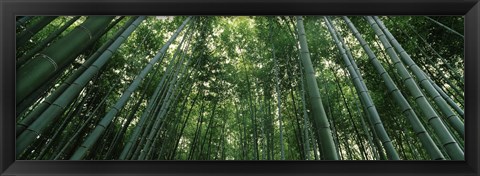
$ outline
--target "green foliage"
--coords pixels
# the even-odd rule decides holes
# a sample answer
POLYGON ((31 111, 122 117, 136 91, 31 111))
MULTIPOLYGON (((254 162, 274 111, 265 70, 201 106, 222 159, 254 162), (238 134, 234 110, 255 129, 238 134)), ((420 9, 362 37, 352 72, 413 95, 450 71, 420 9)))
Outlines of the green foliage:
MULTIPOLYGON (((434 98, 422 87, 416 91, 405 80, 405 75, 417 73, 407 65, 404 72, 400 71, 385 46, 374 29, 364 17, 349 17, 370 50, 365 49, 342 17, 331 17, 332 25, 345 43, 337 45, 322 16, 307 16, 302 19, 305 41, 299 35, 298 17, 280 16, 194 16, 171 43, 167 43, 188 17, 184 16, 169 17, 155 16, 146 18, 100 68, 88 78, 76 76, 85 81, 85 86, 77 89, 62 108, 50 104, 58 98, 45 102, 46 97, 56 93, 66 102, 61 86, 89 57, 110 40, 134 17, 115 18, 119 23, 104 23, 113 26, 103 36, 96 39, 88 46, 67 44, 70 48, 86 47, 65 64, 64 70, 57 72, 56 77, 42 81, 46 88, 25 96, 31 102, 25 103, 25 111, 18 114, 17 123, 29 129, 30 144, 23 144, 17 159, 47 160, 51 159, 124 160, 319 160, 329 159, 354 160, 375 160, 388 159, 384 139, 387 134, 400 160, 458 159, 450 146, 445 147, 445 135, 450 134, 463 151, 463 135, 454 131, 458 126, 449 123, 444 112, 449 107, 457 117, 463 117, 464 97, 464 71, 463 38, 451 30, 463 34, 463 17, 453 16, 424 17, 418 16, 379 17, 404 50, 426 75, 444 92, 442 99, 450 98, 448 104, 436 104, 434 98), (41 129, 22 123, 37 107, 43 118, 54 119, 43 124, 41 129), (386 133, 381 134, 372 120, 367 95, 375 106, 386 133), (359 73, 353 73, 338 47, 349 48, 352 56, 349 62, 357 64, 359 73), (149 63, 164 46, 168 47, 159 60, 150 67, 149 63), (439 116, 434 125, 428 119, 427 107, 439 116), (47 111, 39 106, 55 109, 55 118, 47 111), (308 49, 310 64, 305 59, 304 49, 308 49), (426 96, 421 102, 416 96, 420 93, 426 96), (363 81, 354 83, 356 76, 361 76, 363 81), (361 84, 369 90, 362 95, 361 84), (372 61, 370 54, 376 55, 376 62, 372 61), (446 125, 442 129, 440 122, 446 125)), ((55 19, 17 48, 17 59, 31 51, 48 36, 73 17, 60 16, 55 19)), ((17 37, 40 21, 40 17, 18 18, 17 37)), ((61 40, 89 18, 82 16, 45 47, 61 40)), ((16 81, 31 82, 38 81, 21 77, 16 81)), ((29 70, 40 71, 38 66, 28 66, 29 70)), ((413 77, 413 82, 420 85, 419 78, 413 77)), ((68 88, 77 86, 68 82, 68 88)))

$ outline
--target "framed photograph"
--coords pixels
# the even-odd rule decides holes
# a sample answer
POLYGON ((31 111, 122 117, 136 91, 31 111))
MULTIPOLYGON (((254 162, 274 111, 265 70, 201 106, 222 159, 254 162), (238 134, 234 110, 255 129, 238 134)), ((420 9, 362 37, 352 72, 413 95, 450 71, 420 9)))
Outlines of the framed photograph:
POLYGON ((1 1, 0 96, 0 175, 278 175, 478 175, 478 99, 480 8, 479 0, 400 1, 337 1, 319 0, 281 1, 235 0, 126 1, 118 0, 94 2, 76 1, 20 1, 1 1))

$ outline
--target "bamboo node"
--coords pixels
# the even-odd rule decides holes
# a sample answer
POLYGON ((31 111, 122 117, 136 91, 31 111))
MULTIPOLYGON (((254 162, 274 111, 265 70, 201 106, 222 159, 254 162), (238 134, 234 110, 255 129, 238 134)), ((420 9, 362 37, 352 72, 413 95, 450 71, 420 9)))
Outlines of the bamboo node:
POLYGON ((397 88, 393 89, 387 92, 389 93, 387 94, 391 94, 395 91, 400 91, 398 90, 400 89, 397 88))
POLYGON ((439 117, 435 115, 436 116, 433 116, 427 119, 427 122, 430 123, 432 123, 430 121, 439 117))
POLYGON ((422 95, 419 96, 414 98, 415 102, 416 101, 420 98, 424 98, 424 96, 422 95))
POLYGON ((43 56, 41 57, 45 59, 52 64, 54 68, 54 70, 55 72, 58 68, 58 66, 56 62, 50 57, 42 53, 40 53, 36 55, 38 55, 43 56))
POLYGON ((390 45, 389 45, 384 49, 387 50, 392 49, 394 48, 390 45))
POLYGON ((452 142, 448 142, 442 145, 445 147, 451 144, 458 144, 454 141, 450 141, 452 142))
POLYGON ((82 25, 79 25, 79 28, 83 29, 86 33, 87 31, 87 34, 89 35, 89 39, 90 41, 93 37, 91 31, 82 25))

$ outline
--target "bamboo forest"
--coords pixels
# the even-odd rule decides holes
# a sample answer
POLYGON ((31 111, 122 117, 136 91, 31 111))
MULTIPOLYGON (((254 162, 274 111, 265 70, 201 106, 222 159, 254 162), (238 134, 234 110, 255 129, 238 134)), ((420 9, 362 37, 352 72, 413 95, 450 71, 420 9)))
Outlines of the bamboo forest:
POLYGON ((464 160, 464 16, 16 16, 16 159, 21 160, 464 160))

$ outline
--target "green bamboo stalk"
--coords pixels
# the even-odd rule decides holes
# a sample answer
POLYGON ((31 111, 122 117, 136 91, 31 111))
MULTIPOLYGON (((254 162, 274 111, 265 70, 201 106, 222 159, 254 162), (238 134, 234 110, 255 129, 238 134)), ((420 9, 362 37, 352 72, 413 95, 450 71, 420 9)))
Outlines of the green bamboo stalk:
POLYGON ((321 141, 322 145, 322 152, 324 155, 326 160, 338 160, 337 151, 334 144, 329 123, 324 110, 319 91, 317 82, 315 78, 315 72, 312 65, 308 48, 305 31, 302 18, 301 16, 297 16, 297 23, 298 33, 301 51, 301 57, 305 70, 305 74, 307 85, 309 91, 310 99, 312 105, 313 117, 316 129, 318 136, 321 141))
POLYGON ((198 155, 197 160, 201 160, 205 158, 202 158, 203 150, 207 139, 207 135, 211 134, 213 120, 215 112, 217 106, 217 102, 214 102, 213 105, 210 116, 209 121, 207 125, 205 133, 202 138, 200 143, 199 156, 198 155))
MULTIPOLYGON (((261 141, 260 141, 262 157, 261 160, 266 160, 266 144, 265 140, 266 136, 265 129, 265 108, 265 103, 266 102, 262 101, 262 98, 258 98, 258 104, 260 104, 260 110, 259 110, 261 115, 260 116, 260 129, 261 133, 260 135, 261 141)), ((224 142, 225 138, 224 130, 222 130, 223 139, 222 140, 222 159, 225 152, 224 142)), ((225 115, 224 125, 224 129, 226 125, 225 124, 227 120, 227 119, 225 115)))
POLYGON ((392 46, 378 25, 373 19, 372 17, 366 17, 367 21, 374 30, 377 36, 379 37, 395 67, 402 78, 408 89, 413 96, 415 100, 422 110, 425 116, 425 120, 432 125, 444 148, 445 148, 452 159, 459 160, 464 160, 464 152, 460 148, 457 142, 455 141, 450 133, 437 114, 427 100, 413 79, 410 74, 406 69, 402 62, 398 57, 392 46))
POLYGON ((278 67, 278 61, 276 57, 275 56, 275 47, 272 38, 273 34, 272 29, 273 31, 272 25, 270 20, 270 35, 272 51, 272 56, 274 60, 275 64, 274 69, 276 84, 275 83, 275 88, 277 96, 277 107, 279 124, 280 136, 280 145, 281 149, 280 151, 281 156, 281 160, 285 160, 285 156, 283 134, 282 120, 281 103, 282 103, 281 98, 281 92, 280 87, 281 81, 278 76, 279 72, 278 67))
MULTIPOLYGON (((47 93, 46 91, 53 86, 48 86, 49 84, 53 85, 57 82, 61 82, 56 79, 61 76, 65 77, 71 74, 69 73, 74 71, 71 70, 67 70, 61 74, 56 74, 50 77, 46 82, 47 83, 42 85, 23 100, 19 102, 17 102, 17 117, 18 117, 22 116, 26 108, 30 106, 36 108, 36 106, 31 106, 31 104, 35 101, 36 101, 45 94, 47 93)), ((93 38, 97 39, 117 24, 124 17, 121 17, 109 24, 107 28, 102 30, 102 32, 97 33, 93 38)), ((89 46, 90 44, 95 42, 97 40, 91 40, 87 43, 83 45, 89 46)), ((68 65, 67 65, 58 70, 64 70, 65 68, 69 68, 68 65)), ((71 80, 66 79, 61 81, 70 81, 69 84, 75 79, 71 80)), ((57 94, 59 95, 63 90, 59 92, 56 91, 52 93, 57 94)), ((93 55, 98 54, 95 57, 102 53, 104 51, 102 50, 103 51, 99 53, 95 53, 91 56, 93 57, 93 55)), ((57 90, 62 89, 60 85, 57 90)), ((42 109, 40 112, 43 111, 42 109)), ((35 115, 38 116, 39 114, 35 115)), ((82 66, 79 67, 82 68, 82 66)), ((79 74, 81 73, 76 73, 79 74)))
MULTIPOLYGON (((436 71, 441 72, 437 74, 432 73, 428 68, 427 71, 428 72, 432 75, 430 76, 440 76, 440 78, 436 79, 437 81, 443 85, 447 84, 450 87, 441 86, 445 89, 442 90, 448 91, 452 94, 455 99, 456 100, 462 105, 464 105, 464 100, 465 98, 462 90, 459 90, 457 86, 454 86, 454 85, 449 78, 446 77, 446 75, 442 74, 442 71, 436 71)), ((435 67, 433 59, 429 59, 432 57, 427 57, 427 60, 431 66, 435 67)), ((463 85, 462 88, 463 90, 463 85)))
MULTIPOLYGON (((157 87, 158 88, 158 92, 156 96, 155 97, 154 101, 150 101, 152 105, 152 106, 151 110, 147 110, 146 116, 150 121, 149 123, 143 131, 143 133, 139 139, 135 138, 133 139, 139 140, 138 145, 133 147, 136 149, 134 151, 132 147, 132 151, 128 156, 127 154, 127 158, 134 159, 138 159, 139 156, 141 151, 141 146, 145 144, 144 140, 147 140, 147 136, 151 131, 155 122, 155 118, 160 112, 162 106, 158 104, 163 101, 165 99, 167 92, 167 87, 168 82, 172 79, 173 75, 172 69, 171 69, 175 63, 174 61, 175 57, 172 57, 170 61, 168 63, 166 72, 164 73, 160 82, 157 87)), ((144 114, 141 115, 144 116, 144 114)))
MULTIPOLYGON (((326 93, 326 104, 327 108, 326 110, 326 114, 329 119, 331 119, 330 124, 330 125, 332 128, 333 139, 335 144, 335 145, 339 151, 342 151, 342 148, 339 142, 339 133, 337 129, 337 126, 339 121, 334 121, 337 120, 333 117, 342 117, 340 116, 335 116, 333 112, 332 111, 332 102, 330 99, 331 94, 328 92, 330 92, 327 86, 328 83, 329 85, 329 81, 327 80, 325 80, 321 82, 326 93)), ((340 152, 338 152, 338 155, 339 159, 343 159, 343 154, 340 152)), ((333 73, 333 68, 331 68, 331 69, 333 73)), ((336 91, 335 94, 336 96, 336 91)))
POLYGON ((148 104, 145 111, 143 112, 139 122, 136 126, 130 138, 127 142, 119 157, 119 160, 124 160, 128 158, 128 154, 131 153, 134 147, 134 143, 138 138, 140 134, 142 129, 143 129, 145 124, 152 116, 150 115, 156 104, 155 102, 158 102, 159 94, 160 94, 163 87, 163 81, 167 74, 168 73, 164 73, 162 77, 162 79, 157 86, 153 94, 148 101, 148 104))
POLYGON ((172 80, 173 76, 172 65, 176 64, 173 60, 177 57, 172 57, 168 63, 167 68, 162 77, 160 82, 157 87, 158 93, 155 93, 155 99, 148 104, 152 104, 151 109, 147 109, 146 113, 142 114, 142 118, 143 117, 147 116, 148 120, 150 120, 150 122, 143 131, 140 138, 136 137, 130 139, 134 139, 139 140, 138 145, 134 146, 133 146, 132 150, 127 157, 127 158, 132 159, 138 159, 139 155, 142 150, 142 146, 146 143, 143 141, 147 140, 147 135, 152 131, 155 121, 155 117, 160 113, 162 105, 158 104, 166 99, 166 95, 168 91, 168 83, 172 80))
MULTIPOLYGON (((177 67, 177 68, 173 74, 173 79, 168 83, 169 85, 167 93, 161 104, 160 112, 159 113, 155 118, 156 119, 154 125, 153 123, 153 128, 150 132, 147 138, 147 140, 142 150, 138 159, 141 160, 146 160, 144 159, 148 156, 152 156, 150 154, 152 149, 154 148, 155 142, 158 138, 154 136, 160 131, 161 125, 163 126, 166 123, 161 123, 164 122, 166 117, 164 116, 167 114, 167 110, 171 104, 172 97, 173 97, 175 93, 174 93, 178 87, 177 82, 178 84, 177 78, 180 72, 184 70, 185 69, 178 68, 179 64, 183 63, 185 57, 181 57, 183 58, 176 64, 178 65, 173 68, 177 67)), ((180 49, 184 43, 184 39, 186 39, 185 34, 177 49, 172 59, 177 57, 177 55, 180 51, 180 49)), ((170 66, 169 69, 171 68, 170 66)))
POLYGON ((29 109, 31 108, 35 108, 33 110, 44 101, 38 100, 41 98, 47 95, 48 95, 50 89, 54 88, 57 82, 60 82, 64 80, 66 76, 70 74, 72 70, 68 70, 63 74, 65 75, 59 74, 54 75, 50 78, 42 85, 36 90, 23 100, 21 102, 17 103, 16 110, 16 117, 17 121, 26 118, 28 114, 32 112, 33 111, 29 109), (29 113, 26 115, 24 114, 29 113))
MULTIPOLYGON (((306 108, 306 94, 305 96, 306 92, 304 86, 304 80, 303 75, 300 71, 300 83, 302 96, 301 94, 302 105, 303 119, 304 130, 303 135, 304 135, 305 151, 306 151, 305 156, 306 160, 310 160, 310 147, 308 129, 309 125, 308 116, 306 108)), ((298 63, 302 66, 299 68, 303 68, 301 61, 300 63, 298 63)), ((300 59, 299 60, 300 62, 300 59)), ((328 100, 327 101, 328 103, 328 100)))
POLYGON ((453 127, 460 136, 464 139, 465 134, 463 122, 459 118, 451 109, 446 102, 441 96, 435 89, 431 83, 429 82, 427 78, 423 72, 416 63, 412 60, 408 54, 403 48, 389 31, 378 17, 373 17, 378 25, 383 31, 387 38, 388 38, 395 48, 400 54, 402 60, 418 79, 420 86, 426 90, 426 91, 432 98, 445 116, 448 121, 453 127))
POLYGON ((113 86, 107 91, 106 96, 104 96, 100 102, 95 108, 92 112, 87 114, 88 117, 79 128, 76 133, 72 136, 70 138, 67 142, 60 150, 52 159, 53 160, 58 160, 64 153, 65 155, 65 150, 71 145, 74 140, 76 140, 78 135, 80 135, 83 130, 90 122, 95 116, 96 113, 103 104, 105 103, 108 96, 114 90, 112 89, 116 86, 113 86))
MULTIPOLYGON (((195 103, 199 94, 198 92, 197 92, 190 107, 190 110, 188 110, 187 116, 183 122, 179 133, 177 134, 179 124, 177 122, 175 128, 176 129, 174 135, 173 134, 174 140, 174 146, 172 150, 171 154, 169 158, 172 160, 174 159, 176 152, 178 148, 177 148, 180 142, 180 138, 181 138, 184 132, 186 125, 187 121, 195 103)), ((194 86, 193 85, 194 84, 193 82, 191 87, 189 88, 188 93, 185 94, 185 98, 183 99, 178 118, 176 118, 176 121, 179 121, 183 115, 186 107, 188 98, 192 91, 194 86)), ((185 83, 186 82, 188 82, 188 77, 189 79, 190 75, 192 72, 190 71, 186 77, 185 83)), ((199 65, 198 64, 201 59, 197 59, 197 61, 195 65, 199 65)), ((194 79, 197 78, 198 74, 195 74, 194 79)))
POLYGON ((32 24, 31 27, 28 27, 16 37, 16 44, 17 48, 24 45, 29 39, 41 30, 51 22, 57 18, 57 16, 43 16, 45 17, 40 17, 42 18, 34 23, 36 24, 32 24))
MULTIPOLYGON (((130 110, 128 115, 123 124, 122 127, 121 131, 115 135, 115 137, 111 143, 111 144, 106 154, 105 155, 105 159, 108 159, 113 157, 110 157, 112 152, 114 148, 118 146, 118 144, 123 138, 132 120, 134 119, 135 115, 139 108, 143 100, 146 95, 146 91, 150 84, 150 81, 151 83, 153 77, 151 77, 148 81, 147 86, 143 89, 139 99, 137 101, 130 110)), ((153 75, 156 75, 157 71, 157 69, 154 74, 153 72, 153 75)))
POLYGON ((77 17, 74 17, 67 22, 61 27, 56 30, 47 37, 48 38, 43 39, 40 43, 36 44, 35 48, 34 48, 31 50, 30 50, 25 54, 19 58, 17 60, 16 67, 18 68, 28 61, 28 59, 32 58, 34 55, 47 46, 47 44, 51 42, 76 21, 81 17, 79 16, 75 16, 77 17))
POLYGON ((180 131, 180 135, 177 137, 174 150, 172 156, 173 157, 175 157, 176 153, 178 149, 178 144, 179 146, 180 140, 181 138, 184 133, 185 127, 186 129, 186 124, 189 118, 191 113, 194 108, 195 103, 196 103, 199 96, 199 93, 198 90, 191 104, 190 105, 190 109, 189 109, 184 122, 183 123, 182 127, 180 131))
MULTIPOLYGON (((70 159, 73 160, 77 160, 81 159, 86 155, 88 151, 95 143, 100 137, 102 135, 106 128, 111 122, 111 121, 125 104, 130 97, 133 92, 140 84, 140 83, 152 68, 153 66, 164 55, 169 46, 178 35, 183 28, 188 22, 191 18, 189 16, 177 30, 170 39, 155 56, 133 81, 117 102, 104 117, 96 127, 92 133, 86 139, 81 146, 80 145, 70 159)), ((145 17, 138 21, 137 25, 142 21, 145 17)))
POLYGON ((373 128, 377 133, 381 142, 387 153, 387 157, 391 160, 398 160, 400 159, 395 148, 392 143, 388 134, 383 126, 383 123, 372 100, 372 99, 368 93, 368 90, 366 86, 363 82, 362 76, 357 72, 355 68, 354 68, 350 59, 354 59, 349 57, 346 52, 346 47, 339 39, 337 35, 339 34, 336 31, 332 26, 331 21, 327 17, 323 17, 326 23, 329 31, 333 38, 337 47, 340 51, 340 53, 346 66, 348 71, 352 77, 352 81, 357 91, 360 96, 360 100, 361 100, 365 107, 367 107, 367 111, 370 115, 371 120, 373 124, 374 128, 373 128))
MULTIPOLYGON (((197 146, 199 136, 201 135, 201 128, 203 121, 203 117, 205 101, 202 101, 201 105, 199 109, 199 117, 196 124, 196 128, 193 140, 190 146, 190 149, 188 153, 188 160, 190 160, 192 159, 197 146)), ((203 93, 202 95, 202 99, 204 99, 203 93)), ((203 92, 203 88, 201 91, 203 92)))
MULTIPOLYGON (((353 119, 353 113, 351 112, 351 108, 348 106, 347 99, 345 96, 345 94, 342 89, 342 86, 340 85, 340 81, 337 76, 338 70, 346 71, 344 69, 338 68, 336 72, 333 68, 331 68, 332 74, 333 74, 335 79, 334 80, 337 86, 337 90, 340 92, 340 96, 343 101, 342 101, 344 106, 347 110, 348 115, 348 119, 350 123, 349 125, 350 125, 354 128, 354 132, 356 136, 357 139, 361 139, 361 137, 356 127, 356 125, 353 119)), ((363 144, 359 144, 360 148, 363 148, 363 144)), ((350 89, 352 92, 354 91, 350 89)), ((329 89, 325 90, 328 91, 328 90, 329 89)), ((367 157, 365 156, 364 156, 365 158, 367 157)), ((344 76, 346 76, 345 74, 344 76)), ((388 150, 387 148, 386 150, 388 150)), ((326 89, 326 86, 325 87, 326 89)), ((327 95, 328 97, 328 94, 327 95)), ((333 119, 332 120, 333 122, 333 119)))
MULTIPOLYGON (((55 133, 51 136, 53 137, 49 137, 49 142, 48 140, 47 144, 43 145, 39 154, 38 155, 38 159, 42 159, 46 153, 49 148, 55 143, 53 142, 58 142, 58 141, 57 137, 62 134, 62 133, 67 126, 71 121, 71 120, 80 110, 79 106, 83 105, 87 98, 85 96, 83 97, 82 97, 80 102, 80 97, 76 99, 72 106, 70 106, 69 110, 66 114, 64 119, 63 120, 57 128, 55 128, 55 133)), ((90 95, 87 92, 86 95, 90 95)), ((59 143, 55 144, 58 145, 58 144, 59 143)))
POLYGON ((139 17, 127 30, 123 32, 121 36, 100 56, 98 60, 97 60, 63 92, 61 96, 57 98, 49 108, 48 108, 22 133, 17 137, 17 142, 16 148, 17 156, 26 149, 26 147, 32 143, 39 134, 42 134, 45 129, 62 113, 64 108, 70 104, 71 102, 78 94, 89 81, 102 67, 110 58, 113 54, 132 32, 136 29, 138 25, 145 17, 139 17))
MULTIPOLYGON (((435 64, 432 57, 427 54, 423 49, 419 48, 418 48, 425 58, 424 59, 419 65, 422 66, 423 64, 423 70, 425 70, 430 74, 431 78, 435 79, 436 80, 441 84, 445 83, 449 85, 449 89, 450 88, 453 90, 452 95, 458 103, 464 102, 464 96, 463 91, 458 90, 459 86, 463 89, 464 85, 461 83, 457 81, 457 85, 453 84, 451 80, 445 75, 443 71, 438 68, 435 64), (440 74, 438 74, 429 69, 434 69, 438 72, 440 72, 440 74), (431 65, 426 65, 429 64, 431 65)), ((447 91, 451 92, 451 90, 445 89, 447 91)), ((449 72, 453 71, 449 69, 449 72)))
POLYGON ((463 38, 464 38, 464 35, 463 35, 447 26, 427 16, 424 17, 431 21, 437 24, 451 32, 463 38))
POLYGON ((103 45, 93 54, 76 70, 70 75, 62 83, 56 90, 37 106, 36 106, 34 110, 29 113, 25 118, 18 122, 16 128, 16 132, 17 136, 19 135, 32 123, 50 106, 51 106, 56 99, 70 86, 71 86, 74 81, 98 59, 101 54, 105 52, 105 51, 124 31, 134 22, 135 18, 131 18, 130 20, 126 22, 124 26, 119 30, 117 32, 112 38, 103 45))
MULTIPOLYGON (((160 138, 161 131, 165 128, 166 124, 166 116, 175 108, 169 108, 169 106, 173 104, 177 104, 179 96, 184 91, 181 91, 175 95, 176 90, 180 87, 184 86, 183 78, 189 77, 191 72, 188 72, 186 76, 183 73, 186 68, 190 63, 191 59, 189 58, 187 63, 183 65, 185 58, 185 51, 187 51, 190 46, 192 35, 191 31, 193 27, 190 27, 187 31, 174 54, 169 64, 170 65, 177 58, 181 58, 177 60, 176 66, 168 67, 166 72, 170 72, 172 68, 175 70, 168 84, 169 84, 166 94, 161 106, 158 114, 157 114, 155 123, 153 129, 156 131, 150 131, 147 141, 138 160, 144 160, 152 158, 152 153, 157 144, 157 142, 160 138), (187 44, 183 44, 185 40, 188 40, 187 44), (144 154, 144 151, 148 150, 148 153, 144 154), (173 103, 170 103, 172 99, 173 99, 173 103), (181 48, 185 45, 184 49, 181 48), (177 56, 180 54, 182 56, 177 56), (177 80, 180 79, 180 81, 177 80)), ((162 156, 164 148, 168 144, 162 144, 159 154, 157 158, 158 160, 162 156)), ((193 48, 194 51, 198 45, 195 45, 193 48)), ((200 59, 198 59, 197 62, 198 63, 200 59)), ((162 140, 170 141, 166 139, 162 140)))
MULTIPOLYGON (((253 127, 253 134, 254 152, 254 160, 258 160, 259 158, 258 144, 257 133, 256 120, 255 107, 252 103, 251 91, 250 90, 251 88, 249 78, 247 74, 246 77, 248 90, 247 88, 247 96, 250 113, 251 121, 251 123, 253 127)), ((246 71, 245 73, 247 73, 246 71)))
POLYGON ((349 58, 345 50, 346 46, 341 46, 343 45, 338 38, 338 34, 331 24, 329 18, 323 17, 331 34, 339 50, 347 69, 351 76, 355 87, 357 91, 360 96, 362 103, 367 107, 367 111, 370 115, 371 120, 374 126, 374 129, 377 133, 387 153, 387 157, 391 160, 398 160, 400 159, 391 141, 389 136, 383 126, 383 123, 370 96, 368 93, 368 90, 366 86, 363 82, 361 77, 352 65, 350 59, 354 58, 349 58))
POLYGON ((437 160, 443 160, 444 157, 431 138, 429 134, 424 127, 418 118, 416 114, 403 95, 379 61, 366 42, 353 24, 348 18, 344 16, 343 18, 354 35, 359 42, 362 47, 368 55, 370 61, 375 68, 377 72, 382 78, 390 93, 394 98, 394 99, 401 108, 403 113, 409 120, 412 126, 415 133, 420 139, 420 140, 426 149, 432 159, 437 160))
POLYGON ((429 78, 428 78, 430 82, 439 93, 447 102, 463 119, 464 117, 464 111, 449 97, 438 85, 429 78))
MULTIPOLYGON (((300 81, 299 87, 298 88, 301 93, 302 108, 303 116, 303 123, 304 129, 303 133, 305 156, 305 160, 310 160, 310 154, 311 148, 310 150, 309 129, 309 123, 306 105, 306 93, 303 72, 302 74, 302 70, 304 70, 304 67, 300 58, 302 58, 301 57, 300 53, 297 53, 298 57, 299 72, 298 73, 300 81)), ((292 24, 287 26, 289 27, 288 28, 292 42, 298 41, 298 39, 296 38, 294 33, 290 26, 294 26, 293 21, 288 21, 292 24)), ((336 127, 332 126, 332 130, 333 134, 336 134, 335 128, 336 127)), ((334 135, 334 143, 338 146, 336 141, 337 135, 334 135)), ((300 50, 298 46, 298 45, 294 45, 298 52, 300 50)), ((328 105, 328 94, 327 96, 327 107, 328 105)), ((285 17, 284 20, 288 20, 285 17)), ((299 32, 296 29, 295 32, 299 32)), ((332 124, 333 122, 333 118, 332 120, 332 124)))
MULTIPOLYGON (((151 104, 154 104, 149 102, 147 106, 144 110, 140 119, 140 122, 136 124, 133 134, 130 138, 129 140, 124 147, 121 154, 120 155, 120 159, 124 161, 127 153, 123 153, 128 151, 131 147, 133 140, 131 139, 137 139, 139 133, 138 132, 139 128, 142 129, 145 122, 146 118, 144 118, 151 110, 151 104), (126 151, 124 150, 129 149, 126 151)), ((147 84, 142 92, 142 96, 138 101, 136 106, 133 111, 132 111, 130 111, 130 115, 127 122, 126 121, 127 127, 130 123, 130 121, 132 121, 135 114, 135 113, 132 112, 136 112, 138 107, 146 95, 146 92, 150 85, 154 77, 155 78, 160 69, 156 68, 155 69, 155 70, 148 80, 147 84)), ((161 86, 159 84, 155 90, 153 96, 147 101, 150 102, 154 102, 156 99, 161 86)), ((121 134, 125 133, 127 129, 123 128, 121 134)), ((143 43, 147 37, 148 36, 145 36, 142 41, 141 43, 143 43)), ((123 135, 120 135, 119 138, 123 139, 123 135)), ((114 146, 116 145, 111 145, 114 146)))
MULTIPOLYGON (((429 70, 425 62, 422 62, 420 66, 422 66, 423 70, 422 70, 425 75, 429 80, 436 90, 442 97, 457 113, 463 120, 464 118, 464 112, 454 100, 444 92, 444 90, 435 83, 432 79, 433 78, 435 78, 433 73, 429 70), (429 73, 428 74, 423 71, 424 70, 425 70, 429 73)), ((425 56, 427 60, 431 59, 430 57, 426 56, 426 53, 421 49, 420 48, 421 53, 425 56)), ((448 79, 444 79, 447 80, 447 84, 451 85, 451 83, 448 79)), ((455 94, 452 94, 452 97, 454 97, 456 101, 457 100, 455 94)), ((443 77, 441 78, 445 78, 443 74, 439 74, 443 77)))
MULTIPOLYGON (((420 35, 411 25, 407 24, 407 27, 417 35, 420 40, 434 53, 440 60, 443 66, 446 66, 447 70, 448 70, 447 73, 456 79, 457 83, 458 81, 460 85, 462 88, 464 84, 464 77, 457 72, 454 72, 455 69, 451 66, 447 60, 443 57, 433 48, 431 44, 427 42, 425 38, 420 35)), ((423 53, 425 53, 421 47, 417 48, 423 53)), ((405 34, 407 33, 402 30, 401 31, 405 34)), ((432 59, 433 61, 433 58, 432 59)))
MULTIPOLYGON (((17 101, 17 118, 22 117, 26 108, 30 107, 34 107, 33 111, 28 111, 28 113, 19 123, 22 125, 17 125, 17 136, 41 114, 48 106, 52 104, 55 99, 63 93, 63 92, 82 72, 90 66, 105 49, 112 43, 113 43, 114 39, 111 39, 85 61, 80 67, 75 70, 68 70, 62 74, 58 74, 54 75, 48 80, 46 84, 41 85, 39 89, 35 90, 32 94, 19 103, 17 101), (44 101, 38 102, 37 105, 32 106, 31 104, 49 92, 45 92, 52 87, 55 82, 61 82, 63 83, 54 90, 51 94, 46 97, 44 101), (60 81, 54 81, 61 77, 60 81)), ((96 38, 106 32, 118 23, 123 17, 120 17, 109 25, 103 32, 97 34, 96 38)), ((116 38, 121 34, 121 32, 117 32, 116 38)))
POLYGON ((113 17, 103 16, 96 16, 89 18, 67 35, 49 46, 17 70, 16 99, 17 104, 39 87, 54 74, 58 72, 66 65, 72 62, 88 45, 84 44, 96 40, 94 36, 102 31, 102 29, 106 28, 113 17))

